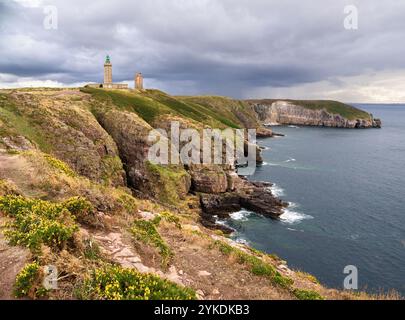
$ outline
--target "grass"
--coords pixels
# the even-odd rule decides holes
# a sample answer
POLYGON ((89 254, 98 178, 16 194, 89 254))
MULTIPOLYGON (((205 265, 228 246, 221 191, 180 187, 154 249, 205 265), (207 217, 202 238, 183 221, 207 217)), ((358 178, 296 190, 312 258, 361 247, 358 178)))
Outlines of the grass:
MULTIPOLYGON (((93 97, 101 101, 113 104, 119 108, 137 113, 143 119, 150 124, 160 116, 165 114, 169 114, 182 117, 186 119, 190 119, 213 127, 222 128, 228 127, 237 128, 241 127, 240 123, 230 110, 225 103, 225 109, 221 111, 209 105, 205 105, 184 99, 171 96, 159 90, 147 90, 141 93, 126 91, 119 91, 90 88, 82 88, 82 92, 92 94, 93 97)), ((232 102, 229 98, 228 103, 232 102)))
POLYGON ((315 284, 320 284, 319 280, 314 276, 308 273, 301 271, 296 271, 297 275, 301 276, 302 278, 306 279, 315 284))
POLYGON ((167 280, 161 279, 160 277, 150 274, 143 274, 139 273, 133 269, 126 269, 114 266, 114 267, 109 266, 95 270, 91 275, 84 283, 77 294, 79 299, 114 300, 191 300, 196 299, 196 293, 192 289, 180 286, 167 280))
POLYGON ((323 300, 324 298, 318 293, 316 291, 293 288, 294 281, 290 278, 284 276, 275 269, 271 264, 267 263, 258 257, 247 253, 228 244, 218 240, 213 243, 215 244, 223 254, 236 257, 238 263, 248 266, 250 271, 253 275, 262 276, 268 278, 272 283, 290 291, 297 299, 302 300, 323 300))
POLYGON ((340 102, 327 100, 323 101, 302 100, 294 101, 308 109, 316 109, 314 110, 324 109, 333 114, 338 114, 347 119, 352 120, 359 119, 357 118, 364 119, 369 119, 370 115, 366 112, 354 107, 340 102))
POLYGON ((50 165, 54 168, 62 172, 68 176, 71 177, 75 177, 76 175, 74 171, 64 162, 51 156, 47 154, 43 154, 45 159, 48 163, 50 165))
POLYGON ((200 110, 205 114, 215 119, 227 127, 236 128, 242 128, 243 125, 238 118, 233 112, 235 109, 242 110, 246 109, 239 101, 224 97, 212 96, 183 96, 177 98, 189 104, 194 106, 200 110))
POLYGON ((91 239, 85 239, 84 242, 84 256, 86 259, 93 260, 99 260, 101 257, 101 251, 99 246, 96 242, 91 239))
POLYGON ((102 164, 101 171, 102 169, 101 179, 105 185, 109 185, 110 181, 112 181, 115 176, 116 178, 116 176, 124 173, 123 169, 123 165, 121 160, 119 156, 111 156, 107 155, 102 158, 102 164))
POLYGON ((293 292, 296 297, 300 300, 324 300, 324 299, 320 294, 315 291, 310 290, 294 289, 293 292))
POLYGON ((237 259, 238 263, 243 264, 249 267, 250 271, 254 274, 258 276, 263 276, 269 279, 273 283, 287 289, 293 284, 293 280, 282 275, 271 265, 265 262, 261 259, 255 256, 248 254, 243 251, 221 241, 215 241, 214 245, 216 245, 223 254, 228 255, 234 255, 237 259))
POLYGON ((142 220, 135 220, 132 226, 131 231, 132 235, 138 240, 146 244, 149 244, 157 248, 161 256, 162 260, 162 265, 163 267, 167 266, 173 254, 170 248, 162 238, 158 232, 157 227, 161 221, 161 217, 157 216, 154 220, 150 221, 142 220))
POLYGON ((6 124, 6 126, 0 126, 0 136, 12 136, 21 135, 25 137, 32 142, 36 143, 41 150, 49 153, 52 149, 51 145, 47 141, 43 134, 38 130, 20 113, 12 102, 4 95, 0 95, 3 97, 0 100, 0 123, 2 122, 6 124))
POLYGON ((82 88, 80 91, 91 94, 95 98, 104 102, 109 102, 113 104, 120 109, 131 111, 136 113, 147 122, 149 123, 153 122, 154 119, 163 114, 171 113, 170 109, 156 101, 151 98, 128 92, 116 91, 91 88, 82 88))
POLYGON ((200 106, 196 104, 189 103, 176 98, 157 90, 147 90, 147 96, 148 96, 166 106, 172 110, 173 112, 186 118, 189 118, 201 123, 208 124, 212 124, 215 120, 219 120, 217 114, 209 112, 200 106))
POLYGON ((151 163, 150 161, 146 161, 146 169, 150 172, 152 181, 156 187, 153 191, 155 192, 158 199, 163 202, 173 205, 175 205, 188 193, 191 181, 189 175, 182 167, 178 166, 165 166, 151 163))
POLYGON ((162 211, 164 212, 160 212, 159 215, 160 217, 170 223, 172 223, 179 229, 181 229, 181 225, 179 217, 167 211, 162 211))

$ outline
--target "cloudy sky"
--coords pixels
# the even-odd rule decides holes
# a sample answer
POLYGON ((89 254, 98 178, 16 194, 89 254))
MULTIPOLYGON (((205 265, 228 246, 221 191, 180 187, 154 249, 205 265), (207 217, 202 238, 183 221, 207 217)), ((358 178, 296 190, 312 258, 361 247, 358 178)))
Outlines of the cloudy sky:
POLYGON ((135 72, 142 71, 147 86, 161 89, 173 94, 215 94, 243 98, 335 99, 348 102, 405 102, 405 1, 399 0, 210 0, 100 0, 94 1, 0 0, 0 87, 43 86, 68 86, 102 81, 105 54, 111 54, 114 82, 128 81, 131 85, 135 72), (358 29, 346 29, 344 22, 350 13, 343 12, 347 5, 354 5, 358 12, 358 29), (48 17, 57 12, 57 27, 48 17))

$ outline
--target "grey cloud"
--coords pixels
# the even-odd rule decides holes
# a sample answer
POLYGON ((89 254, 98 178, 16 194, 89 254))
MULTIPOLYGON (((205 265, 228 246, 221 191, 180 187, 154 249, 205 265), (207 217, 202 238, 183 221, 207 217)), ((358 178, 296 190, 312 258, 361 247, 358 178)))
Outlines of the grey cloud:
POLYGON ((303 1, 186 0, 118 1, 43 1, 56 6, 59 14, 59 29, 55 31, 45 30, 42 25, 43 16, 42 7, 29 8, 7 1, 0 2, 0 17, 4 18, 0 32, 0 46, 1 50, 0 73, 54 80, 66 83, 101 81, 102 75, 102 65, 105 54, 109 53, 112 57, 115 81, 131 80, 136 71, 142 71, 145 76, 176 94, 189 93, 211 93, 236 96, 259 87, 286 87, 325 80, 338 84, 337 77, 360 75, 370 70, 379 71, 405 68, 405 46, 403 42, 405 31, 405 3, 393 0, 381 1, 351 0, 359 8, 360 20, 360 30, 348 31, 343 28, 343 8, 348 1, 331 1, 327 3, 323 0, 303 1), (190 85, 182 87, 182 82, 190 85))

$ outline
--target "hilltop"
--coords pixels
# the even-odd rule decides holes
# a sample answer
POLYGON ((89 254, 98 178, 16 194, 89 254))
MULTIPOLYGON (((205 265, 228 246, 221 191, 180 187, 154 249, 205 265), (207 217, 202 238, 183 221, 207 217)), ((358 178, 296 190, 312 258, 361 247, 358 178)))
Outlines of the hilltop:
POLYGON ((253 208, 269 218, 277 218, 286 204, 274 197, 265 185, 250 182, 237 175, 234 168, 223 165, 197 166, 172 165, 164 166, 153 164, 146 159, 150 144, 146 136, 154 128, 165 128, 171 120, 178 121, 183 128, 257 128, 262 136, 272 136, 271 129, 265 129, 250 102, 221 97, 174 97, 158 90, 126 91, 80 88, 76 89, 34 89, 0 90, 0 221, 3 226, 0 231, 0 297, 79 299, 356 299, 383 298, 325 288, 312 275, 292 269, 280 258, 232 241, 227 235, 230 230, 215 224, 214 216, 219 213, 224 216, 241 206, 253 208), (43 266, 56 265, 60 278, 58 290, 47 290, 42 286, 43 266))

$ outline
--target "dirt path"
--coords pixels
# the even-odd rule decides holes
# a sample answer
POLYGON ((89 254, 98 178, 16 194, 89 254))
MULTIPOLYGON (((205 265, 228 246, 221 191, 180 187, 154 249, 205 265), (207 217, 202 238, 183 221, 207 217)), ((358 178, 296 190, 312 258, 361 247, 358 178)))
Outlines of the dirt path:
MULTIPOLYGON (((28 250, 21 247, 9 246, 6 242, 0 228, 0 300, 7 300, 14 299, 12 293, 15 280, 16 276, 28 261, 30 254, 28 250)), ((4 218, 0 217, 0 226, 5 222, 4 218)))
POLYGON ((232 260, 228 257, 219 252, 218 248, 212 248, 212 242, 199 236, 179 230, 175 228, 164 228, 161 231, 170 246, 175 253, 173 264, 185 277, 189 281, 185 285, 192 287, 197 291, 202 298, 207 300, 214 299, 265 299, 269 300, 278 299, 292 299, 291 294, 285 290, 279 288, 272 285, 269 280, 254 275, 243 266, 232 260))
POLYGON ((133 268, 142 273, 152 273, 176 283, 184 285, 187 280, 178 273, 176 268, 173 266, 165 272, 149 266, 145 265, 140 256, 136 251, 130 240, 124 238, 121 233, 113 232, 108 233, 102 232, 98 232, 92 235, 101 249, 102 253, 118 264, 125 268, 133 268))

